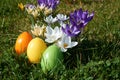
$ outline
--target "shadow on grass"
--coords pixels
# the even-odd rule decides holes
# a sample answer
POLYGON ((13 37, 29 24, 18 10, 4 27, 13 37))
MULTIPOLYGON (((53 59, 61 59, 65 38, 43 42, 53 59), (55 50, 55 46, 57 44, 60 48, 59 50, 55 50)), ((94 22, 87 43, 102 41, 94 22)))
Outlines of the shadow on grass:
POLYGON ((66 68, 75 68, 80 64, 85 64, 92 60, 98 61, 99 60, 105 60, 110 59, 114 57, 120 56, 119 54, 119 50, 118 52, 120 46, 116 41, 112 41, 108 42, 107 39, 97 40, 91 40, 85 39, 87 40, 84 40, 77 46, 73 48, 68 50, 68 53, 70 54, 66 54, 65 52, 64 56, 65 56, 64 60, 65 58, 64 62, 66 66, 66 68))

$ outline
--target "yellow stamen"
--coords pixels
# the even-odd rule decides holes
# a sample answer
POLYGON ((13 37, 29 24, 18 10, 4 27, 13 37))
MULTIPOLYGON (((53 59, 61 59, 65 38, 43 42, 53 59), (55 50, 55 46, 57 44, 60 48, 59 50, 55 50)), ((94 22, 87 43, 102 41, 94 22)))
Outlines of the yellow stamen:
POLYGON ((64 43, 63 47, 64 46, 65 49, 68 45, 67 43, 64 43))

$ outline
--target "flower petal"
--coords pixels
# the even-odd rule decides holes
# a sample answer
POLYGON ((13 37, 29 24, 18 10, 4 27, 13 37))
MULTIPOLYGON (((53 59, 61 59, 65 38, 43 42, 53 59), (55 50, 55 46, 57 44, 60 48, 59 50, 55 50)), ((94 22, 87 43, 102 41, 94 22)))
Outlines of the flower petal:
POLYGON ((63 52, 66 52, 68 50, 65 48, 61 48, 62 53, 63 52))
POLYGON ((50 36, 52 34, 53 30, 50 26, 47 26, 46 29, 47 32, 50 36))
POLYGON ((70 48, 74 47, 79 43, 77 42, 71 42, 71 44, 65 48, 70 48))

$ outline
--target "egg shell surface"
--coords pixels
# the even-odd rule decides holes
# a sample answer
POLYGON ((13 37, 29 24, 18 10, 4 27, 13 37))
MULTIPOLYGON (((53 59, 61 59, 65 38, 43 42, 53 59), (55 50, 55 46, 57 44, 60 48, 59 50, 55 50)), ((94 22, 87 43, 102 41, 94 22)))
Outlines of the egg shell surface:
POLYGON ((63 55, 59 47, 55 45, 52 45, 48 47, 43 54, 41 61, 41 67, 44 73, 48 72, 49 71, 58 67, 61 63, 63 59, 63 55))
POLYGON ((18 55, 19 55, 25 52, 29 43, 32 39, 32 35, 30 33, 26 32, 22 32, 18 37, 15 44, 15 50, 18 55))
POLYGON ((46 43, 40 38, 36 37, 37 38, 32 39, 28 45, 27 50, 27 56, 30 62, 33 63, 39 63, 42 55, 45 50, 47 47, 46 43))

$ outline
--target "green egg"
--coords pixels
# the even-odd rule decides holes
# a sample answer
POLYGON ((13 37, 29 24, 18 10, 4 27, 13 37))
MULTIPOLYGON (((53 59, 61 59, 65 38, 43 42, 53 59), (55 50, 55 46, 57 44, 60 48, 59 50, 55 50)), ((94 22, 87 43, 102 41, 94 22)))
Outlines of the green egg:
POLYGON ((63 55, 59 47, 55 45, 52 45, 48 47, 44 52, 42 56, 41 63, 41 67, 44 73, 48 72, 49 71, 54 69, 59 68, 59 67, 62 63, 63 59, 63 55))

